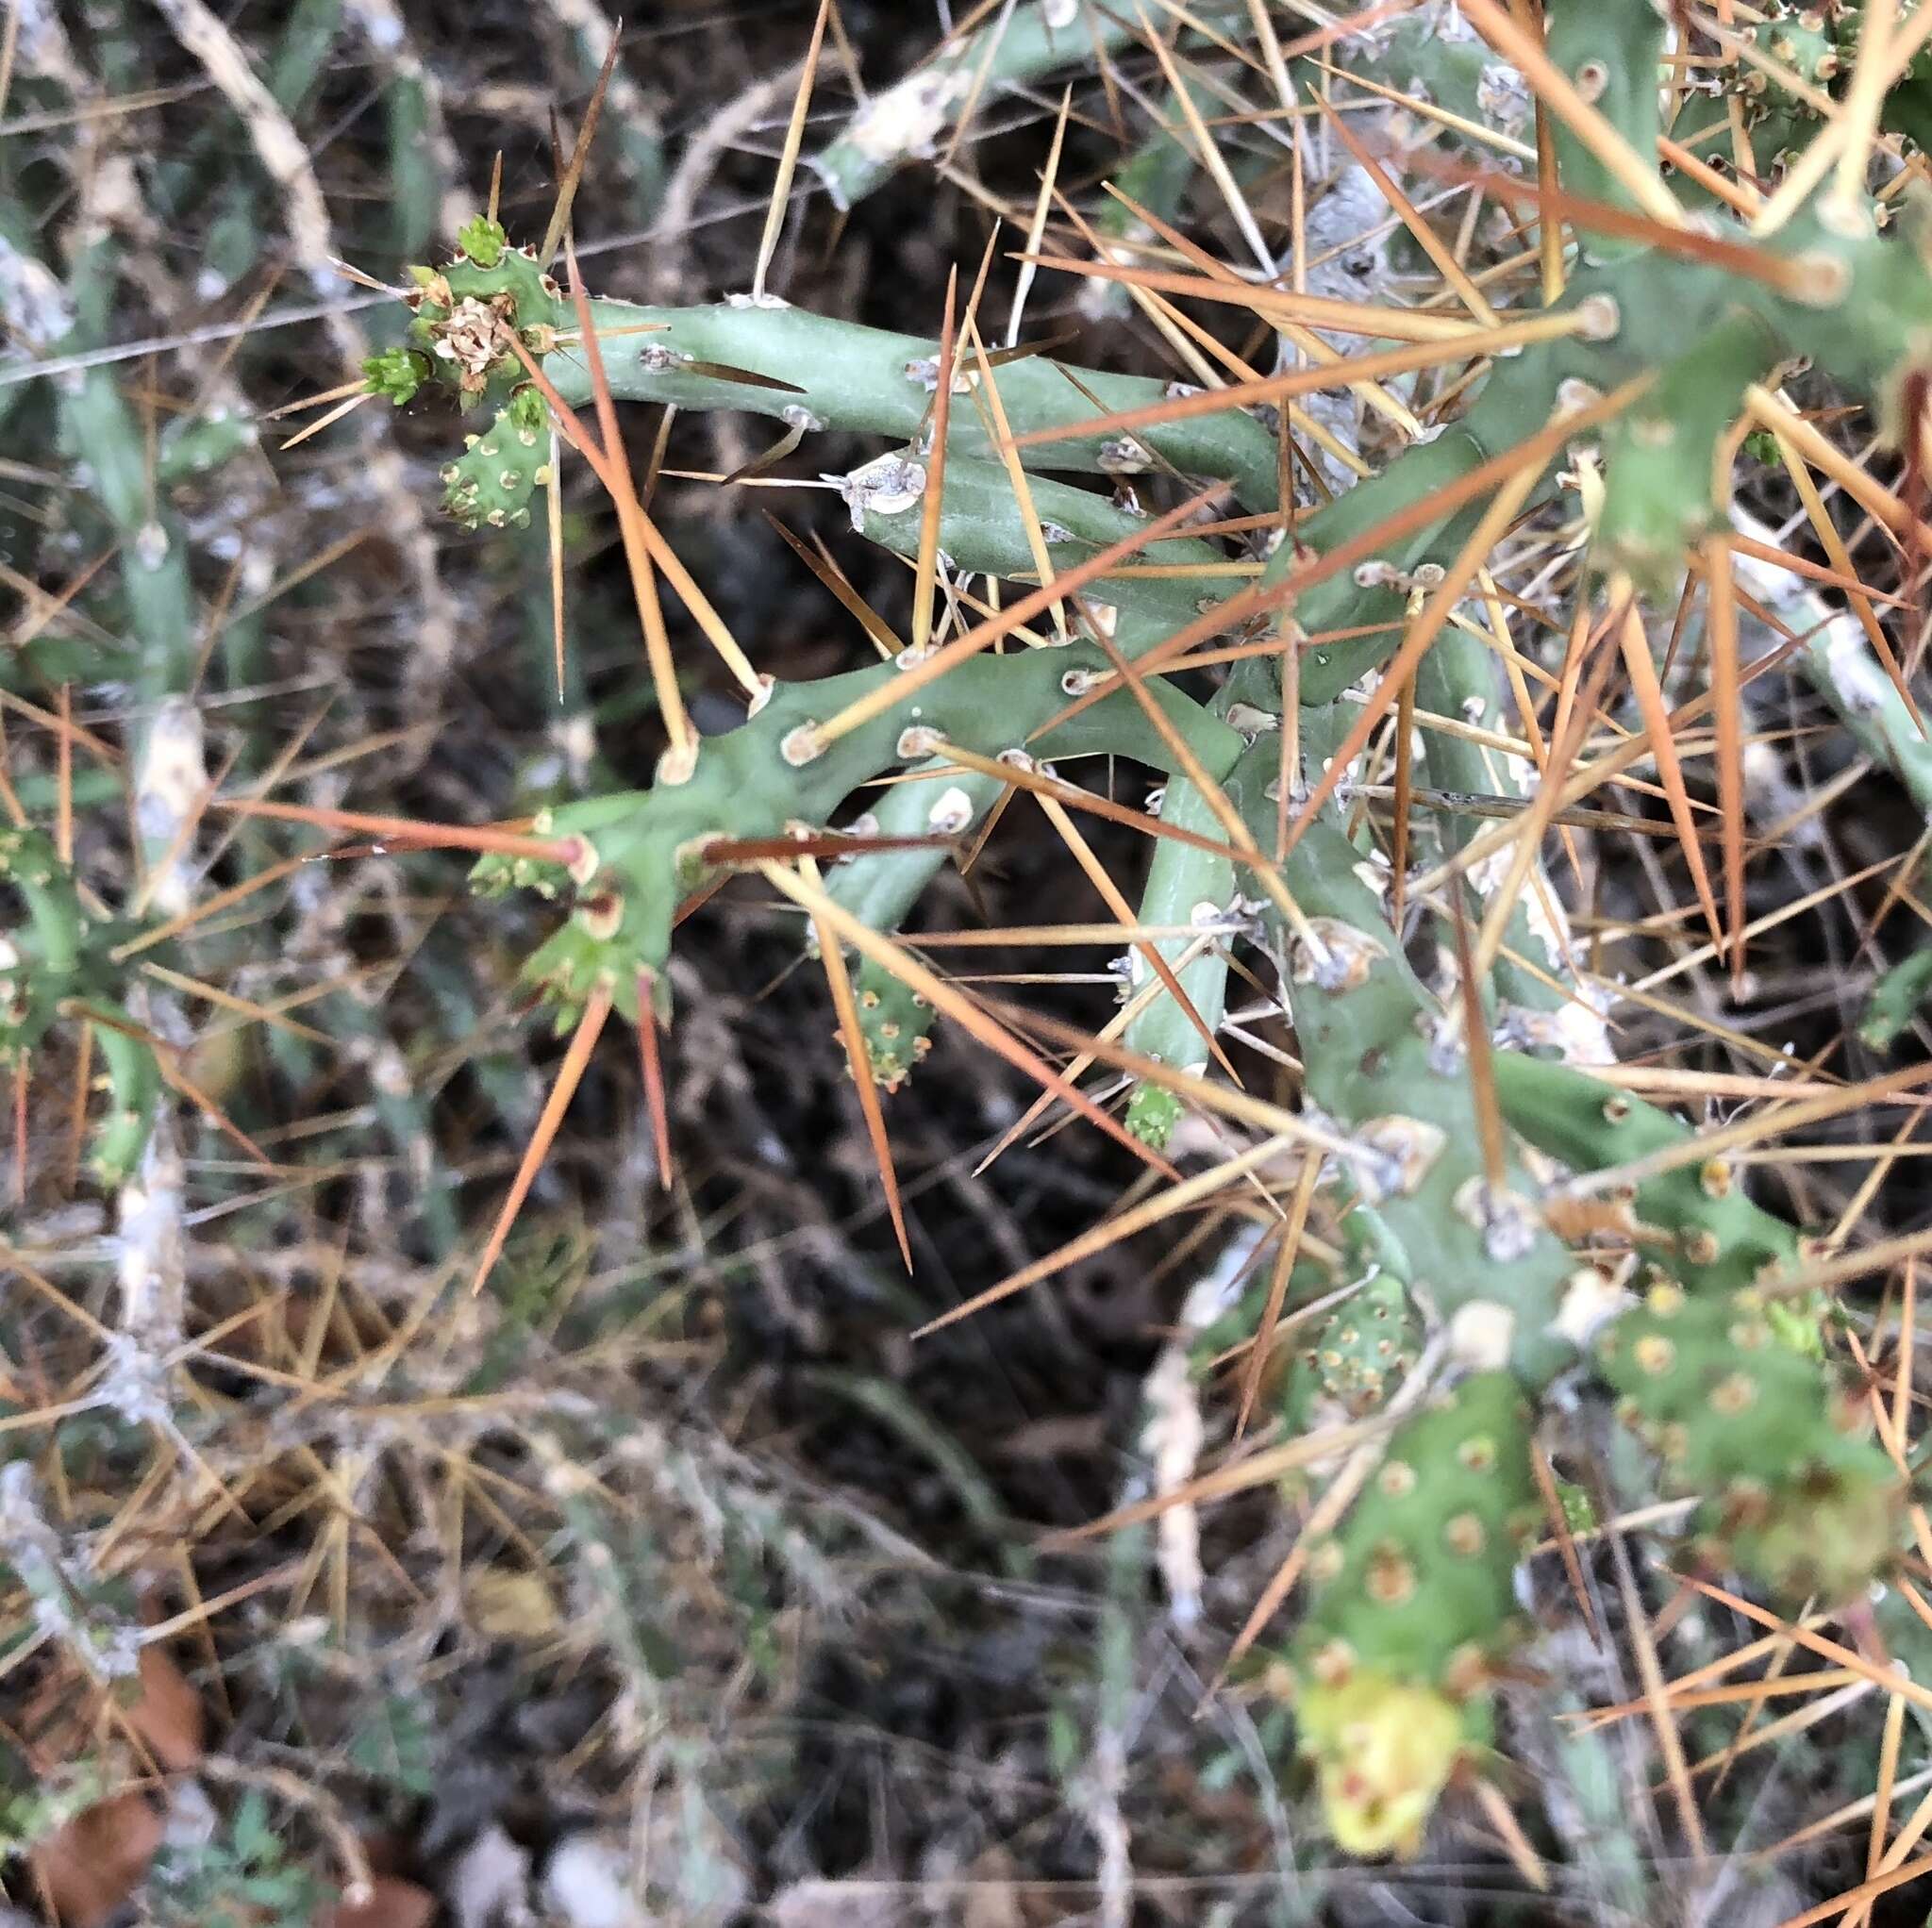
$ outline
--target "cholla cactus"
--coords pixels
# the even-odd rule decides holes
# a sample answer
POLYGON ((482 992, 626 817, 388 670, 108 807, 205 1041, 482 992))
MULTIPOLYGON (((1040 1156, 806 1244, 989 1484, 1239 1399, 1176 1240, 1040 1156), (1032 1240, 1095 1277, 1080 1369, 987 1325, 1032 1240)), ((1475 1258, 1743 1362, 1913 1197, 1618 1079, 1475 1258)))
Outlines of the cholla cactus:
MULTIPOLYGON (((864 785, 904 775, 864 827, 891 838, 963 835, 1010 783, 1053 789, 1052 758, 1128 757, 1169 778, 1141 925, 1163 935, 1129 960, 1128 1135, 1158 1155, 1188 1112, 1217 1107, 1209 1058, 1226 1020, 1229 948, 1244 943, 1277 971, 1302 1062, 1300 1125, 1330 1156, 1324 1189, 1372 1221, 1396 1263, 1307 1339, 1278 1404, 1291 1424, 1366 1426, 1421 1371, 1354 1508, 1308 1554, 1309 1604, 1280 1665, 1340 1841, 1358 1853, 1413 1850, 1444 1785, 1491 1747, 1490 1685, 1520 1648, 1513 1574, 1540 1516, 1530 1452, 1558 1379, 1596 1373, 1657 1453, 1661 1488, 1700 1501, 1687 1552, 1786 1599, 1844 1604, 1891 1565, 1905 1510, 1905 1478, 1838 1387, 1798 1238, 1670 1116, 1551 1055, 1575 1036, 1557 1015, 1579 997, 1564 933, 1499 899, 1521 955, 1485 940, 1440 993, 1414 970, 1368 839, 1340 805, 1377 726, 1419 671, 1479 741, 1498 714, 1450 627, 1505 527, 1571 490, 1586 513, 1575 627, 1623 653, 1647 728, 1663 706, 1636 598, 1674 595, 1689 558, 1728 524, 1728 463, 1754 411, 1799 433, 1772 392, 1781 370, 1805 361, 1867 402, 1897 437, 1932 356, 1932 259, 1918 210, 1874 202, 1842 166, 1814 171, 1805 194, 1737 191, 1758 229, 1656 173, 1666 24, 1645 0, 1551 0, 1546 54, 1487 5, 1477 24, 1523 58, 1555 122, 1563 214, 1577 234, 1557 297, 1514 333, 1470 324, 1466 356, 1496 351, 1470 404, 1274 542, 1258 582, 1216 598, 1213 543, 1053 476, 1166 474, 1223 487, 1253 517, 1282 514, 1274 409, 1325 377, 1293 373, 1208 398, 1027 356, 992 369, 935 342, 830 322, 763 298, 679 310, 590 303, 600 357, 545 265, 488 222, 465 228, 458 258, 418 274, 409 349, 370 366, 371 389, 403 403, 432 383, 491 418, 445 473, 450 509, 470 524, 522 522, 589 401, 646 400, 890 437, 899 445, 839 481, 857 530, 902 555, 1009 584, 1004 613, 975 632, 811 684, 757 683, 741 727, 674 748, 652 789, 589 799, 539 822, 558 859, 488 859, 482 883, 541 889, 565 913, 528 972, 562 1012, 655 1022, 678 908, 730 865, 755 860, 862 962, 858 999, 869 1076, 890 1089, 913 1071, 934 1015, 934 990, 891 942, 944 851, 863 851, 825 891, 769 855, 788 836, 820 837, 864 785), (1248 644, 1210 701, 1163 678, 1180 652, 1220 635, 1248 644), (943 450, 935 435, 939 385, 954 399, 943 450)), ((1522 118, 1527 95, 1456 23, 1368 44, 1413 86, 1431 73, 1488 120, 1522 118)), ((1866 57, 1848 11, 1829 30, 1801 15, 1759 37, 1806 85, 1831 85, 1866 57)), ((1423 908, 1445 933, 1474 906, 1492 922, 1481 838, 1455 826, 1432 832, 1444 870, 1423 908)), ((1746 90, 1746 115, 1802 186, 1818 121, 1778 87, 1746 90)), ((883 103, 821 161, 842 193, 874 164, 883 103)), ((1871 718, 1845 678, 1819 675, 1855 728, 1871 718)), ((920 81, 935 128, 957 64, 920 81)), ((1432 339, 1411 312, 1386 312, 1391 337, 1432 339)), ((1660 771, 1682 789, 1669 740, 1652 740, 1660 771)))

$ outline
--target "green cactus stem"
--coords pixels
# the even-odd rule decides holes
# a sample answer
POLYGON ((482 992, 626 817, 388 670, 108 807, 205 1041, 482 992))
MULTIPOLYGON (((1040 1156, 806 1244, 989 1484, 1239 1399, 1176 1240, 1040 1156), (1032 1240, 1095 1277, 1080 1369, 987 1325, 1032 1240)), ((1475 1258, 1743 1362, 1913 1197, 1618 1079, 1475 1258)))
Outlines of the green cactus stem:
POLYGON ((1490 1742, 1487 1683, 1525 1632, 1514 1612, 1513 1573, 1521 1551, 1541 1518, 1529 1459, 1529 1407, 1511 1374, 1474 1372, 1424 1406, 1399 1428, 1341 1535, 1314 1544, 1307 1564, 1309 1607, 1286 1662, 1301 1748, 1319 1771, 1325 1820, 1341 1848, 1361 1855, 1414 1852, 1436 1801, 1457 1765, 1490 1742))
MULTIPOLYGON (((590 307, 612 395, 619 400, 667 403, 684 409, 738 409, 812 428, 870 432, 911 442, 928 423, 939 349, 933 341, 825 318, 780 304, 728 303, 676 309, 598 300, 590 307)), ((524 378, 520 363, 500 339, 501 327, 515 326, 561 396, 573 408, 591 405, 588 364, 571 341, 575 313, 530 254, 506 247, 488 268, 466 255, 440 271, 418 270, 412 339, 465 400, 502 402, 524 378)), ((1130 476, 1167 464, 1183 474, 1230 480, 1243 501, 1266 507, 1274 497, 1275 439, 1262 423, 1232 407, 1226 415, 1168 424, 1138 439, 1097 434, 1041 445, 1028 460, 1033 467, 1130 476)), ((1160 400, 1168 385, 1153 378, 1068 369, 1041 355, 1004 362, 995 372, 1002 402, 1015 432, 1068 425, 1160 400)), ((948 451, 998 462, 998 454, 976 409, 953 407, 948 451)), ((956 379, 969 392, 978 376, 969 370, 956 379)))
MULTIPOLYGON (((1707 439, 1720 399, 1741 395, 1754 369, 1801 356, 1890 416, 1905 374, 1932 357, 1932 267, 1921 219, 1902 243, 1870 225, 1845 233, 1807 209, 1758 245, 1777 255, 1786 278, 1771 282, 1638 242, 1588 233, 1559 307, 1600 302, 1606 330, 1547 343, 1494 364, 1469 413, 1433 440, 1416 446, 1305 524, 1305 543, 1318 555, 1521 440, 1548 420, 1566 381, 1607 391, 1641 372, 1666 370, 1665 388, 1692 405, 1690 433, 1648 397, 1636 420, 1650 424, 1634 479, 1618 499, 1607 561, 1660 567, 1658 543, 1669 530, 1710 527, 1717 513, 1707 439), (1716 385, 1708 398, 1696 391, 1692 363, 1700 363, 1716 385)), ((1551 0, 1547 27, 1550 53, 1641 157, 1655 154, 1664 18, 1644 0, 1551 0)), ((1333 577, 1313 587, 1295 604, 1295 617, 1309 633, 1354 623, 1398 623, 1401 591, 1333 577)), ((1304 702, 1324 703, 1385 658, 1391 643, 1379 637, 1306 653, 1299 682, 1304 702)), ((1627 208, 1631 196, 1579 142, 1558 134, 1561 178, 1568 191, 1627 208)), ((1474 521, 1469 509, 1410 539, 1384 559, 1400 577, 1452 556, 1474 521)), ((1300 557, 1285 545, 1266 579, 1287 585, 1300 557)), ((1742 235, 1727 217, 1717 229, 1742 235)))
MULTIPOLYGON (((1238 882, 1232 859, 1171 838, 1157 842, 1138 912, 1142 922, 1154 925, 1203 924, 1226 919, 1234 906, 1238 882)), ((1200 1031, 1170 994, 1160 994, 1128 1023, 1124 1042, 1136 1052, 1195 1074, 1207 1069, 1208 1048, 1200 1031)), ((1198 945, 1190 938, 1178 937, 1156 942, 1209 1033, 1219 1029, 1225 1008, 1228 968, 1224 951, 1212 946, 1184 965, 1180 960, 1198 945)), ((1142 1084, 1129 1102, 1128 1128, 1157 1150, 1164 1145, 1183 1112, 1179 1100, 1158 1087, 1142 1084)), ((1178 778, 1168 785, 1159 808, 1162 823, 1203 837, 1221 839, 1223 830, 1207 802, 1191 783, 1178 778)), ((1135 953, 1131 986, 1137 991, 1153 973, 1145 959, 1135 953)))
MULTIPOLYGON (((1918 237, 1840 236, 1803 212, 1770 243, 1810 291, 1807 300, 1707 263, 1650 251, 1581 270, 1571 277, 1562 307, 1596 300, 1605 334, 1549 341, 1495 364, 1470 411, 1431 441, 1420 443, 1303 524, 1303 548, 1278 551, 1265 582, 1291 587, 1295 565, 1373 527, 1532 435, 1549 420, 1566 381, 1606 391, 1635 376, 1675 364, 1686 341, 1702 342, 1715 330, 1735 346, 1723 376, 1737 394, 1771 361, 1807 355, 1822 371, 1890 410, 1906 373, 1932 356, 1932 274, 1918 237)), ((1668 443, 1677 459, 1646 463, 1665 499, 1623 510, 1633 525, 1693 528, 1712 525, 1711 467, 1680 430, 1654 426, 1655 455, 1668 443)), ((1365 588, 1345 572, 1311 586, 1294 604, 1296 619, 1308 633, 1357 623, 1399 623, 1405 607, 1399 588, 1365 588)), ((1382 635, 1307 650, 1300 673, 1304 702, 1324 703, 1384 659, 1392 644, 1382 635)), ((1429 562, 1447 562, 1469 533, 1477 511, 1469 508, 1394 545, 1382 559, 1399 580, 1429 562)))
MULTIPOLYGON (((936 759, 926 779, 917 772, 883 791, 867 813, 875 835, 966 835, 995 801, 1005 787, 995 778, 936 759)), ((928 1050, 934 1016, 930 1004, 868 957, 854 965, 854 986, 860 1024, 874 1078, 889 1092, 901 1086, 928 1050)), ((883 932, 896 931, 949 855, 940 848, 862 853, 837 865, 828 873, 827 888, 834 899, 872 928, 883 932)))
POLYGON ((1782 1343, 1755 1290, 1693 1297, 1669 1282, 1656 1287, 1596 1342, 1600 1370, 1620 1399, 1620 1414, 1658 1455, 1666 1489, 1700 1497, 1694 1549, 1715 1568, 1746 1571, 1788 1604, 1845 1601, 1886 1566, 1897 1543, 1904 1514, 1904 1484, 1891 1461, 1866 1431, 1870 1417, 1860 1391, 1834 1389, 1815 1359, 1782 1343))
MULTIPOLYGON (((1025 580, 1037 573, 1031 535, 1004 466, 956 456, 947 462, 938 546, 956 574, 1025 580)), ((1108 623, 1114 647, 1135 657, 1194 618, 1204 577, 1125 576, 1098 578, 1082 594, 1091 617, 1108 623)), ((925 467, 908 452, 879 457, 844 479, 846 499, 863 535, 910 559, 918 554, 925 467)), ((1090 491, 1039 476, 1028 486, 1052 566, 1063 570, 1136 533, 1141 518, 1090 491)), ((834 896, 876 930, 894 930, 945 859, 943 850, 863 854, 838 867, 829 883, 834 896)), ((961 834, 992 804, 1000 786, 983 775, 956 769, 943 786, 901 783, 885 791, 870 813, 884 835, 929 833, 935 807, 961 834)), ((857 971, 861 1013, 878 1075, 891 1064, 903 1075, 929 1022, 877 966, 866 961, 857 971), (879 1023, 899 1026, 893 1035, 874 1035, 873 1011, 883 1010, 879 1023)), ((1149 545, 1135 557, 1138 566, 1214 569, 1221 558, 1206 542, 1178 538, 1149 545)), ((1209 982, 1210 970, 1184 977, 1220 1012, 1209 982)), ((1174 1016, 1199 1046, 1199 1034, 1175 1006, 1174 1016)), ((1206 817, 1196 827, 1202 835, 1219 835, 1206 817)), ((1149 1007, 1165 1012, 1172 1003, 1163 996, 1149 1007)))
POLYGON ((1919 947, 1880 976, 1870 991, 1856 1031, 1860 1042, 1876 1051, 1889 1050, 1913 1022, 1932 989, 1932 945, 1919 947))
MULTIPOLYGON (((1504 948, 1492 973, 1500 1027, 1512 1041, 1552 1045, 1572 1060, 1598 1061, 1608 1055, 1601 1020, 1576 985, 1574 966, 1554 890, 1540 864, 1508 917, 1504 948)), ((1502 727, 1494 656, 1477 637, 1453 623, 1445 627, 1416 669, 1417 708, 1434 716, 1495 731, 1502 727)), ((1449 731, 1424 723, 1421 729, 1426 771, 1433 788, 1471 798, 1520 796, 1526 786, 1517 777, 1528 765, 1449 731)), ((1456 853, 1470 839, 1477 820, 1452 809, 1428 812, 1445 856, 1456 853)), ((1470 881, 1480 905, 1485 875, 1480 869, 1470 881)))
POLYGON ((531 502, 550 474, 553 440, 547 407, 535 388, 525 388, 512 395, 482 436, 466 436, 465 453, 441 471, 445 508, 468 527, 527 526, 531 502))
MULTIPOLYGON (((118 1190, 139 1169, 165 1096, 154 1052, 142 1038, 128 1035, 107 1022, 91 1024, 94 1044, 107 1068, 108 1105, 93 1129, 89 1163, 95 1179, 106 1190, 118 1190)), ((103 1015, 125 1018, 118 1009, 103 1015)))
POLYGON ((977 94, 983 105, 1014 87, 1024 87, 1059 68, 1097 55, 1101 58, 1132 43, 1137 32, 1130 20, 1111 9, 1083 8, 1077 0, 1025 0, 1018 8, 996 9, 988 25, 952 38, 922 65, 890 88, 863 101, 837 138, 809 160, 839 209, 849 209, 907 162, 933 156, 970 98, 977 94))
MULTIPOLYGON (((668 169, 660 117, 642 88, 630 76, 621 59, 610 71, 607 88, 607 115, 603 124, 627 184, 630 211, 640 226, 648 226, 659 213, 668 169)), ((586 88, 594 86, 605 71, 616 32, 612 22, 597 0, 550 0, 548 12, 567 38, 569 60, 586 88)))
POLYGON ((175 417, 159 435, 156 465, 156 481, 164 489, 191 483, 218 471, 238 457, 258 446, 258 426, 248 415, 211 406, 204 410, 175 417))
POLYGON ((1663 367, 1648 395, 1607 431, 1606 439, 1606 492, 1595 536, 1604 566, 1625 571, 1648 592, 1667 593, 1689 548, 1726 523, 1724 482, 1714 470, 1720 444, 1744 409, 1747 389, 1774 368, 1778 344, 1763 317, 1740 308, 1717 318, 1700 339, 1663 367))
MULTIPOLYGON (((1532 1386, 1541 1385, 1574 1359, 1576 1341, 1564 1307, 1575 1261, 1541 1220, 1540 1188, 1512 1154, 1495 1188, 1482 1168, 1480 1128, 1463 1045, 1401 954, 1368 867, 1331 810, 1317 816, 1289 856, 1285 878, 1321 949, 1268 916, 1288 966, 1288 990, 1304 1063, 1306 1101, 1353 1133, 1360 1153, 1350 1174, 1402 1254, 1411 1286, 1451 1323, 1464 1314, 1489 1364, 1507 1362, 1532 1386)), ((1273 843, 1278 748, 1264 739, 1245 753, 1223 784, 1258 841, 1273 843)), ((1241 677, 1223 699, 1233 702, 1259 677, 1241 677)))
POLYGON ((419 258, 432 243, 440 222, 445 183, 436 114, 426 78, 419 64, 394 71, 383 91, 389 149, 389 191, 391 243, 394 258, 405 261, 419 258))
MULTIPOLYGON (((87 470, 90 495, 121 541, 116 564, 136 653, 138 689, 152 701, 185 687, 199 644, 199 624, 189 573, 185 534, 171 512, 152 500, 146 440, 108 365, 88 369, 59 388, 61 437, 87 470)), ((83 250, 70 277, 76 326, 57 351, 94 348, 109 338, 115 281, 114 248, 103 241, 83 250)))
MULTIPOLYGON (((572 805, 540 819, 543 834, 584 840, 577 908, 569 923, 532 957, 527 973, 570 1005, 599 981, 610 983, 625 1017, 634 1017, 638 973, 660 972, 668 953, 672 915, 705 874, 704 845, 714 838, 776 836, 794 821, 823 824, 850 792, 897 766, 941 754, 947 740, 987 756, 1013 749, 1064 703, 1069 679, 1103 672, 1108 658, 1091 644, 970 658, 891 714, 881 715, 819 751, 812 740, 816 724, 899 673, 892 663, 775 690, 767 705, 741 729, 706 740, 689 780, 572 805)), ((1171 753, 1127 692, 1119 691, 1090 706, 1032 747, 1039 756, 1119 755, 1165 769, 1171 753)), ((1161 708, 1208 767, 1225 768, 1241 747, 1240 737, 1176 691, 1161 690, 1161 708)), ((556 868, 485 858, 477 874, 486 889, 526 884, 558 892, 567 881, 556 868)))
MULTIPOLYGON (((1701 1162, 1688 1162, 1641 1183, 1628 1203, 1645 1250, 1695 1293, 1722 1293, 1757 1285, 1796 1270, 1799 1244, 1791 1226, 1751 1202, 1739 1169, 1716 1155, 1701 1162)), ((1530 1143, 1578 1172, 1595 1172, 1690 1143, 1695 1134, 1660 1108, 1564 1064, 1509 1051, 1495 1055, 1494 1069, 1498 1099, 1509 1125, 1530 1143)))

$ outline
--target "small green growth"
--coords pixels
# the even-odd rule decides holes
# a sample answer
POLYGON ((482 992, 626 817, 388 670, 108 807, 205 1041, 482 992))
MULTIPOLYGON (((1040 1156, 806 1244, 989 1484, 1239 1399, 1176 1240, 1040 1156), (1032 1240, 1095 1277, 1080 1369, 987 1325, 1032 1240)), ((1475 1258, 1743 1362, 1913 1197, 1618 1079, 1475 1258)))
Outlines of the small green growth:
POLYGON ((245 411, 213 407, 176 418, 162 429, 157 453, 156 478, 162 487, 171 489, 215 473, 238 456, 258 445, 258 430, 255 419, 245 411))
POLYGON ((1595 1504, 1587 1488, 1576 1483, 1558 1479, 1554 1483, 1565 1527, 1573 1536, 1594 1532, 1601 1523, 1595 1504))
POLYGON ((158 1853, 147 1884, 146 1896, 152 1918, 166 1928, 304 1928, 314 1920, 327 1897, 322 1883, 304 1861, 294 1858, 292 1847, 271 1819, 265 1796, 252 1787, 243 1794, 227 1824, 206 1842, 169 1843, 158 1853))
POLYGON ((424 355, 404 347, 393 347, 368 357, 361 366, 371 393, 387 397, 393 406, 400 407, 409 403, 431 374, 430 362, 424 355))
POLYGON ((874 1080, 888 1094, 897 1090, 931 1049, 931 1030, 935 1014, 929 1002, 868 958, 861 960, 854 975, 854 989, 861 1030, 874 1080))
POLYGON ((1932 944, 1917 950, 1881 975, 1874 986, 1856 1031, 1860 1042, 1874 1051, 1889 1050, 1913 1022, 1921 1006, 1932 990, 1932 944))
POLYGON ((1157 1151, 1164 1150, 1186 1109, 1179 1098, 1168 1089, 1143 1081, 1136 1087, 1130 1098, 1125 1116, 1126 1128, 1136 1139, 1157 1151))
POLYGON ((1360 1420, 1382 1408, 1421 1356, 1422 1323, 1399 1278, 1378 1271, 1318 1323, 1296 1352, 1283 1407, 1291 1432, 1301 1436, 1328 1424, 1360 1420))
POLYGON ((437 1746, 431 1713, 421 1693, 384 1689, 375 1695, 349 1737, 346 1753, 351 1767, 373 1782, 408 1796, 425 1796, 435 1792, 437 1746))
POLYGON ((549 425, 548 406, 541 391, 532 385, 517 390, 512 396, 506 411, 509 426, 520 438, 545 430, 549 425))
POLYGON ((88 1757, 49 1774, 27 1777, 25 1759, 16 1755, 0 1768, 0 1859, 23 1854, 103 1799, 109 1789, 98 1761, 88 1757))
MULTIPOLYGON (((128 972, 114 954, 137 930, 129 922, 93 915, 71 867, 61 862, 52 840, 37 829, 0 829, 0 914, 19 901, 25 919, 0 925, 0 1068, 27 1062, 51 1028, 76 1017, 89 1022, 108 1074, 108 1101, 92 1145, 91 1166, 105 1186, 117 1186, 136 1169, 160 1100, 161 1080, 143 1029, 123 1008, 128 972)), ((170 954, 163 949, 145 953, 157 962, 170 954)))
POLYGON ((458 244, 463 254, 479 268, 490 270, 497 267, 508 244, 507 230, 499 224, 486 215, 479 214, 462 226, 458 233, 458 244))

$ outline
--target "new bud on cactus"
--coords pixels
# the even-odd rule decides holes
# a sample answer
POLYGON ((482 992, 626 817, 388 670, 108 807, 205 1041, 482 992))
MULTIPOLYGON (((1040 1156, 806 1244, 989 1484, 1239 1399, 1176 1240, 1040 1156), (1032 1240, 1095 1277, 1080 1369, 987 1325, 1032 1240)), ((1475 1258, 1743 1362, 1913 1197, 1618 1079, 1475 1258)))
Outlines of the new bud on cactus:
POLYGON ((1136 1138, 1156 1151, 1164 1150, 1184 1114, 1184 1104, 1173 1091, 1149 1082, 1141 1082, 1136 1086, 1130 1097, 1124 1119, 1127 1130, 1136 1138))
POLYGON ((1597 1349, 1604 1378, 1621 1397, 1620 1413, 1658 1455, 1669 1489, 1704 1498, 1696 1523, 1703 1552, 1717 1565, 1736 1568, 1790 1603, 1815 1596, 1826 1605, 1849 1601, 1887 1566, 1896 1546, 1904 1504, 1903 1480, 1888 1456, 1862 1430, 1863 1401, 1835 1389, 1819 1361, 1782 1342, 1757 1291, 1691 1298, 1674 1284, 1660 1284, 1602 1336, 1597 1349))
POLYGON ((411 401, 432 373, 427 357, 408 348, 394 347, 370 356, 363 361, 362 369, 369 390, 374 393, 388 397, 393 406, 402 407, 411 401))
POLYGON ((477 215, 459 229, 457 237, 458 248, 476 266, 487 271, 496 268, 508 245, 507 230, 488 215, 477 215))
POLYGON ((930 1002, 869 958, 861 960, 855 973, 854 988, 859 1023, 873 1074, 879 1087, 889 1093, 897 1090, 929 1051, 935 1015, 930 1002))
POLYGON ((1421 1354, 1422 1324, 1401 1281, 1391 1273, 1376 1273, 1321 1321, 1296 1352, 1283 1407, 1290 1428, 1297 1434, 1365 1418, 1381 1409, 1415 1365, 1421 1354))

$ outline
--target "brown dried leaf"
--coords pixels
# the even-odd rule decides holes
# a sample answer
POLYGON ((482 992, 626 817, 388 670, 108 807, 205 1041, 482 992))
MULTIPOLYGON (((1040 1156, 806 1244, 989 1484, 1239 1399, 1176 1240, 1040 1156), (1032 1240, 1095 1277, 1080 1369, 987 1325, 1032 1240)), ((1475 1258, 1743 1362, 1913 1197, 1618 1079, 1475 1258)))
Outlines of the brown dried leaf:
POLYGON ((198 1693, 162 1646, 144 1646, 139 1657, 140 1698, 125 1708, 128 1722, 160 1766, 177 1773, 198 1766, 206 1752, 206 1716, 198 1693))
POLYGON ((62 1928, 95 1928, 118 1911, 142 1880, 162 1838, 164 1822, 145 1794, 130 1789, 87 1808, 30 1850, 29 1860, 36 1887, 47 1897, 62 1928))

